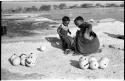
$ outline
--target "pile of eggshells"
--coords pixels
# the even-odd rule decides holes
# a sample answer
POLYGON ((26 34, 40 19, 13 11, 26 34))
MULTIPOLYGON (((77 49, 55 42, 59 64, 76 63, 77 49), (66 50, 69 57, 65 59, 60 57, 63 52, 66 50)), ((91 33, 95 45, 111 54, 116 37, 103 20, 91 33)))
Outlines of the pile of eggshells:
MULTIPOLYGON (((35 66, 37 57, 37 54, 35 53, 30 53, 29 55, 25 54, 22 54, 18 56, 19 55, 13 54, 9 59, 10 63, 14 66, 20 66, 18 65, 26 66, 30 67, 35 66)), ((39 50, 43 52, 46 50, 46 46, 44 45, 42 46, 40 46, 39 50)))
POLYGON ((19 66, 19 65, 31 67, 35 65, 36 64, 36 60, 37 56, 35 53, 30 53, 29 55, 23 54, 22 53, 19 57, 17 54, 13 54, 9 59, 10 63, 14 66, 19 66))
POLYGON ((79 65, 81 69, 88 69, 88 68, 93 70, 100 69, 104 69, 108 66, 109 62, 109 59, 107 57, 103 57, 99 60, 98 60, 93 56, 89 57, 81 57, 79 60, 79 65))

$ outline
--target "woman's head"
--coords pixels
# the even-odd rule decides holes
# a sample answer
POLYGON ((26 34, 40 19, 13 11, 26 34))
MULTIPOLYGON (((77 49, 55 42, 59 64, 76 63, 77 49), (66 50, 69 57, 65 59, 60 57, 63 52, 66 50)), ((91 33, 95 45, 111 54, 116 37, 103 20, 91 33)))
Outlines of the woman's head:
POLYGON ((74 21, 75 25, 79 27, 82 23, 83 25, 84 20, 83 17, 79 16, 77 17, 76 17, 74 21))
POLYGON ((64 26, 68 26, 69 22, 70 22, 70 18, 68 16, 64 16, 62 19, 62 22, 64 26))

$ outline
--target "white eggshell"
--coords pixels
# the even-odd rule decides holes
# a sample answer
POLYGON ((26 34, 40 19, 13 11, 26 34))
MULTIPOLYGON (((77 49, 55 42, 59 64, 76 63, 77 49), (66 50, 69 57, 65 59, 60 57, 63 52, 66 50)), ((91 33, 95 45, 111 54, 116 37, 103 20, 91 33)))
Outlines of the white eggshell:
POLYGON ((106 62, 109 62, 109 59, 106 57, 103 57, 100 59, 106 62))
POLYGON ((24 66, 25 66, 25 64, 26 58, 22 58, 24 59, 21 59, 21 63, 20 64, 24 66))
POLYGON ((90 19, 89 21, 92 22, 94 22, 94 19, 90 19))
POLYGON ((36 61, 36 56, 37 58, 36 54, 32 53, 31 53, 26 60, 26 65, 29 67, 31 67, 35 65, 36 61))
POLYGON ((26 66, 31 67, 35 66, 35 61, 33 59, 29 58, 27 59, 26 60, 26 66))
POLYGON ((87 57, 81 57, 79 60, 79 64, 80 68, 85 69, 87 69, 89 66, 89 62, 87 57))
POLYGON ((25 66, 26 63, 25 62, 26 59, 21 59, 21 63, 20 64, 24 66, 25 66))
POLYGON ((90 64, 86 61, 83 61, 79 62, 79 65, 81 69, 88 69, 89 65, 90 64))
POLYGON ((12 64, 15 66, 20 65, 20 59, 21 58, 17 57, 13 59, 12 64))
POLYGON ((21 54, 20 57, 22 59, 26 58, 28 56, 25 54, 21 54))
POLYGON ((20 57, 21 61, 20 64, 24 66, 25 66, 26 62, 25 64, 25 61, 27 57, 27 55, 25 54, 21 54, 20 57))
POLYGON ((35 66, 35 63, 31 62, 32 63, 27 63, 26 61, 26 66, 31 67, 35 66))
POLYGON ((109 59, 105 57, 106 58, 101 58, 100 62, 99 63, 99 68, 104 69, 108 66, 109 62, 109 59))
POLYGON ((37 54, 35 53, 30 53, 29 58, 32 58, 32 60, 36 60, 37 56, 37 54))
POLYGON ((98 62, 94 61, 92 62, 90 62, 90 69, 94 70, 98 69, 99 65, 98 62))
POLYGON ((95 62, 99 61, 94 57, 90 57, 89 60, 89 62, 97 61, 95 62))
POLYGON ((33 67, 35 65, 35 61, 33 59, 30 58, 26 59, 26 60, 25 64, 26 62, 26 66, 31 67, 33 67))
POLYGON ((79 61, 84 61, 88 62, 88 57, 80 57, 79 61))
POLYGON ((41 52, 42 51, 45 51, 46 50, 46 46, 44 45, 40 47, 41 52))
POLYGON ((18 55, 14 54, 10 57, 10 61, 12 62, 14 58, 18 57, 16 56, 18 55))

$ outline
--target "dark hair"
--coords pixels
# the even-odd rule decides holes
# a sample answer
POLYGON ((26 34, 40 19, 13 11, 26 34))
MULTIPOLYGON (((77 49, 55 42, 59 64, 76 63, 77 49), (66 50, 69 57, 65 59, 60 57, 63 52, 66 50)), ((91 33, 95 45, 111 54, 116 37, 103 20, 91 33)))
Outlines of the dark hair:
POLYGON ((79 20, 80 20, 84 21, 83 17, 79 16, 75 18, 74 23, 79 20))
POLYGON ((68 16, 64 16, 62 19, 62 21, 70 21, 70 18, 68 16))

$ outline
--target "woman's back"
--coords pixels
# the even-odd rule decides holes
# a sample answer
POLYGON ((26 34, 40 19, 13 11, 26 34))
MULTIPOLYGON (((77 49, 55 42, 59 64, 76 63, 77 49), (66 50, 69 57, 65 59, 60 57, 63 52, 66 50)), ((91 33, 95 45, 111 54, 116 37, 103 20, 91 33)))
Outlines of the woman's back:
POLYGON ((78 52, 84 54, 92 53, 97 51, 100 45, 97 35, 93 32, 91 26, 87 23, 83 24, 82 24, 80 28, 81 28, 78 32, 77 30, 75 41, 75 47, 77 51, 78 52), (89 35, 93 37, 93 39, 92 40, 86 39, 84 35, 85 35, 86 29, 87 28, 90 30, 88 32, 91 34, 89 35))

